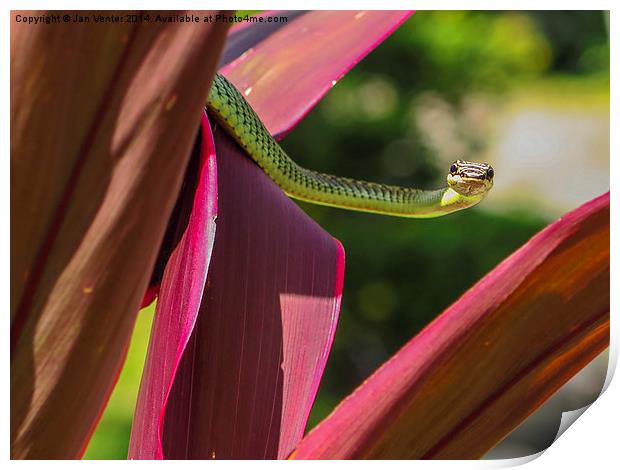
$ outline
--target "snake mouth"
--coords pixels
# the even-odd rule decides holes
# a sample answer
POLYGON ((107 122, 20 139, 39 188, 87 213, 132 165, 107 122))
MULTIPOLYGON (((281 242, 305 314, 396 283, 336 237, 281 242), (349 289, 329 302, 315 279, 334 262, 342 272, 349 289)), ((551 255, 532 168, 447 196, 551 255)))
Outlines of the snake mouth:
POLYGON ((463 196, 469 197, 478 196, 487 192, 490 190, 493 184, 492 180, 486 178, 482 176, 480 177, 465 177, 458 175, 449 174, 447 177, 447 184, 455 191, 463 196))

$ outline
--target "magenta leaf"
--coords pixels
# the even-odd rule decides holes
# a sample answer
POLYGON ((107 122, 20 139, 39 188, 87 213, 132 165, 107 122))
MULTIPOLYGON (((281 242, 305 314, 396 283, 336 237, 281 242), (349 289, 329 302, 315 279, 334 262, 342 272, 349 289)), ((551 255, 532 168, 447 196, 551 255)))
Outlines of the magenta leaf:
POLYGON ((215 132, 219 194, 217 230, 211 263, 195 328, 184 352, 182 346, 195 314, 195 301, 191 302, 191 313, 181 303, 186 296, 198 300, 203 287, 183 285, 178 266, 171 260, 164 275, 155 325, 132 433, 130 458, 285 458, 302 436, 332 343, 338 318, 344 271, 344 254, 341 245, 300 210, 238 147, 220 128, 215 132), (179 358, 180 362, 167 403, 166 390, 179 358), (181 325, 159 317, 175 319, 180 315, 188 315, 181 325))
POLYGON ((282 458, 287 456, 302 436, 334 336, 340 304, 344 265, 344 255, 340 244, 301 211, 239 148, 222 130, 215 131, 220 192, 218 228, 213 257, 197 325, 183 357, 168 405, 163 437, 165 458, 282 458))
POLYGON ((230 29, 227 37, 225 46, 219 64, 219 68, 231 62, 278 30, 288 25, 296 18, 309 12, 305 11, 282 11, 269 11, 254 16, 257 18, 261 18, 266 21, 256 23, 248 22, 239 23, 230 29), (267 19, 276 17, 285 17, 286 21, 281 20, 268 22, 267 19))
POLYGON ((610 263, 609 197, 607 193, 585 204, 546 228, 487 275, 397 353, 336 408, 334 412, 304 438, 291 457, 298 459, 407 458, 442 459, 477 459, 492 447, 609 344, 610 263))
POLYGON ((220 70, 233 82, 259 114, 264 124, 276 138, 280 139, 294 127, 336 83, 342 76, 379 44, 413 13, 409 11, 314 11, 306 13, 279 29, 235 60, 220 70))
POLYGON ((147 356, 133 422, 128 458, 147 459, 161 458, 161 432, 166 404, 179 362, 195 324, 202 297, 216 232, 217 200, 218 194, 215 146, 207 117, 203 115, 198 183, 191 204, 192 208, 187 227, 181 226, 184 231, 167 264, 162 282, 147 356))

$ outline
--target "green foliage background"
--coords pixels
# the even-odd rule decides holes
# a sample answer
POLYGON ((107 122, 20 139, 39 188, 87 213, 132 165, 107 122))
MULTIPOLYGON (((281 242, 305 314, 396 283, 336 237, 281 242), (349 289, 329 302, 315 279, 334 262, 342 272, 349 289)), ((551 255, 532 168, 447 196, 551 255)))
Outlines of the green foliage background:
MULTIPOLYGON (((582 12, 418 12, 344 78, 284 141, 283 146, 300 164, 324 172, 396 184, 433 188, 443 179, 445 170, 427 145, 411 116, 411 106, 421 94, 430 92, 448 102, 458 114, 467 96, 482 93, 500 98, 526 86, 551 86, 565 79, 594 83, 605 92, 609 87, 609 51, 606 15, 598 11, 582 12)), ((312 427, 394 352, 487 272, 550 221, 535 208, 508 207, 500 213, 477 208, 440 219, 416 221, 357 213, 302 204, 303 208, 344 245, 347 256, 344 294, 339 327, 323 381, 308 424, 312 427)), ((133 410, 152 317, 152 309, 141 313, 127 363, 117 388, 88 449, 86 458, 125 458, 133 410)), ((484 136, 463 128, 458 130, 467 147, 467 157, 474 159, 489 145, 484 136)))

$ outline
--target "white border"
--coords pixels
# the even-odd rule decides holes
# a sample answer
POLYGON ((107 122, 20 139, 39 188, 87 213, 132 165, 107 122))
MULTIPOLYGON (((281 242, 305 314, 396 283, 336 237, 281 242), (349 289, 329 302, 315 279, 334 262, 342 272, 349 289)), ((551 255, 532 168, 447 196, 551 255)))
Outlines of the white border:
MULTIPOLYGON (((611 129, 618 129, 618 103, 617 86, 612 85, 618 81, 618 33, 613 26, 616 13, 613 2, 592 0, 586 3, 573 1, 558 2, 523 0, 518 2, 476 1, 465 2, 420 0, 416 2, 376 1, 337 2, 329 0, 291 2, 258 0, 254 1, 215 2, 191 0, 172 3, 159 1, 126 1, 92 2, 87 5, 81 1, 45 2, 32 0, 10 5, 10 9, 95 9, 129 8, 146 9, 166 9, 179 6, 190 9, 228 8, 247 9, 398 9, 411 8, 420 10, 443 9, 516 9, 571 9, 612 10, 610 17, 611 61, 611 129)), ((609 462, 619 462, 617 438, 620 396, 620 387, 617 380, 610 382, 618 360, 618 297, 612 288, 612 342, 610 350, 610 365, 605 385, 607 389, 557 441, 537 458, 526 464, 533 469, 555 467, 574 468, 593 467, 610 468, 609 462)), ((379 464, 405 468, 494 468, 524 464, 528 458, 499 461, 464 461, 460 462, 438 461, 390 461, 379 464)), ((3 178, 1 208, 4 220, 9 220, 10 177, 9 148, 10 137, 9 126, 1 128, 6 157, 1 160, 3 178)), ((1 97, 6 123, 10 123, 9 91, 10 28, 3 28, 2 71, 3 88, 1 97)), ((75 463, 50 461, 41 464, 56 469, 68 465, 91 465, 96 466, 123 465, 142 466, 171 465, 167 462, 80 461, 75 463)), ((3 424, 0 438, 7 447, 6 455, 9 459, 10 409, 8 385, 0 390, 4 404, 2 415, 3 424)), ((293 465, 329 468, 333 466, 357 468, 378 465, 373 461, 316 462, 297 462, 293 465)), ((611 286, 620 286, 618 271, 618 238, 612 238, 611 286)), ((618 234, 619 202, 616 187, 611 193, 611 225, 613 234, 618 234)), ((618 149, 618 136, 611 132, 611 175, 619 176, 618 149)), ((5 261, 1 271, 1 287, 6 306, 9 301, 10 264, 5 261)), ((10 246, 9 231, 5 229, 0 232, 4 260, 10 260, 10 246)), ((2 363, 3 377, 9 377, 9 340, 5 342, 5 359, 2 363)), ((253 467, 258 469, 290 463, 269 461, 265 462, 251 462, 253 467)), ((207 464, 222 467, 237 466, 238 461, 215 461, 207 464)), ((172 465, 203 466, 205 462, 197 461, 177 462, 172 465)), ((38 461, 12 461, 12 465, 39 465, 38 461)), ((10 316, 5 313, 5 335, 10 331, 10 316)), ((9 10, 5 14, 5 21, 9 20, 9 10)))

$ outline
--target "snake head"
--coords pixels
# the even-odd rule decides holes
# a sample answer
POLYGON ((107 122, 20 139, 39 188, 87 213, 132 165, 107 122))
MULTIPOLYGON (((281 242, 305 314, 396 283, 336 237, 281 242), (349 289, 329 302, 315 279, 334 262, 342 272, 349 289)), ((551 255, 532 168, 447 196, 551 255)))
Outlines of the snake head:
POLYGON ((494 170, 488 163, 480 163, 461 160, 457 160, 451 165, 449 174, 447 176, 447 183, 452 189, 461 195, 466 197, 483 196, 491 189, 493 185, 494 170))

